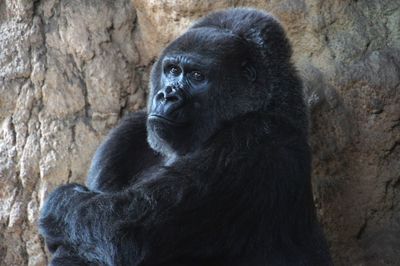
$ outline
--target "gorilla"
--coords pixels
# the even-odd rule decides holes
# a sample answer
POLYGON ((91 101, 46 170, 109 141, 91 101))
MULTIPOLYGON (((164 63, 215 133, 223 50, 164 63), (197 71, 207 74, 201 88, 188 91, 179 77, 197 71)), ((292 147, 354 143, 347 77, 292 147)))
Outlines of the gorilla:
POLYGON ((246 8, 235 8, 212 13, 196 22, 164 50, 152 68, 147 110, 134 113, 128 116, 114 129, 96 152, 88 175, 87 186, 76 184, 63 185, 50 194, 41 211, 39 226, 52 257, 51 265, 136 265, 145 266, 170 265, 239 266, 280 265, 332 265, 326 242, 316 217, 310 178, 310 150, 308 142, 308 118, 302 90, 302 84, 291 62, 291 47, 279 22, 268 13, 246 8))

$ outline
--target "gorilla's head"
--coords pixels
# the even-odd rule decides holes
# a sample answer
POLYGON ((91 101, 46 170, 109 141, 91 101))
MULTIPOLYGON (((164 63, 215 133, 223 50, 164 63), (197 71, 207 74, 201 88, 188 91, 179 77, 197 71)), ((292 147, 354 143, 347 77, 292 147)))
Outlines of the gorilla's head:
POLYGON ((153 149, 167 155, 181 155, 192 152, 205 143, 223 124, 249 112, 279 112, 287 103, 288 93, 301 95, 300 83, 295 74, 290 63, 291 49, 281 26, 273 17, 264 13, 242 8, 230 12, 224 11, 215 12, 198 21, 164 50, 152 69, 148 107, 148 142, 153 149))

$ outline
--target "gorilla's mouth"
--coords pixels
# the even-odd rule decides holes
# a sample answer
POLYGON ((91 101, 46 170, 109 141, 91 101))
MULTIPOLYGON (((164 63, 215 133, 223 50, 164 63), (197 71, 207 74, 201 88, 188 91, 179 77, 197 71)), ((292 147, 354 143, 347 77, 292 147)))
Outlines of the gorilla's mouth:
POLYGON ((183 126, 187 125, 187 122, 185 122, 173 120, 164 116, 157 114, 150 114, 148 117, 149 121, 153 121, 165 123, 174 126, 183 126))

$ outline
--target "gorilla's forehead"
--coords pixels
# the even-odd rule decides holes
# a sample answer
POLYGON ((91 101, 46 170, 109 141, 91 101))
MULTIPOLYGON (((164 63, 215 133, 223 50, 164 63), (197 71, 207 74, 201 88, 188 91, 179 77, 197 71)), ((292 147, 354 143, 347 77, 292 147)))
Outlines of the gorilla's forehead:
POLYGON ((243 50, 243 39, 229 31, 207 27, 191 29, 179 37, 166 48, 166 53, 181 53, 203 55, 203 56, 210 55, 216 60, 221 59, 234 53, 243 50))

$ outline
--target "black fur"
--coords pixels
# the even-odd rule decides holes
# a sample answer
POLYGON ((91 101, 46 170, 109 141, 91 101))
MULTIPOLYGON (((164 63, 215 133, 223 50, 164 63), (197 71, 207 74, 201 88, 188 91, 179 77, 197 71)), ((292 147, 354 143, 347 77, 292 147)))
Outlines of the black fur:
POLYGON ((125 119, 110 135, 95 155, 89 175, 87 188, 76 184, 61 186, 50 195, 42 210, 40 221, 40 229, 53 256, 52 265, 203 265, 211 266, 306 265, 332 265, 327 247, 316 218, 310 179, 310 151, 308 143, 307 111, 303 100, 302 85, 290 61, 291 49, 280 24, 269 14, 251 9, 239 8, 213 13, 198 21, 185 33, 166 48, 152 69, 148 111, 135 113, 125 119))

